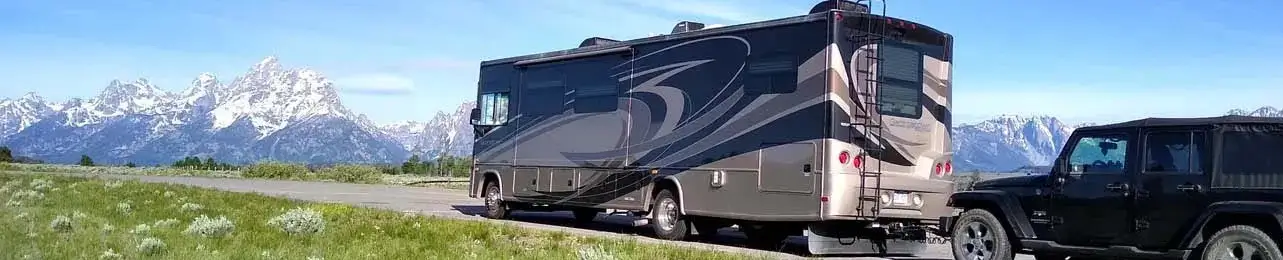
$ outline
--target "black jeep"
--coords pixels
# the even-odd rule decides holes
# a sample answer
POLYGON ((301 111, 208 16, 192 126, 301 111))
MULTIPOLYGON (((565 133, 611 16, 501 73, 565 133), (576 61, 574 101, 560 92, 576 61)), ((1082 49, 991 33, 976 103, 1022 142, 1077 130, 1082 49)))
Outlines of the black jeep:
POLYGON ((1133 259, 1264 259, 1283 260, 1277 241, 1283 238, 1283 118, 1225 116, 1208 118, 1150 118, 1109 125, 1086 127, 1075 130, 1047 175, 1021 176, 979 181, 971 189, 953 194, 948 203, 963 213, 942 219, 942 229, 950 235, 955 259, 1011 260, 1016 253, 1030 254, 1039 259, 1133 259))

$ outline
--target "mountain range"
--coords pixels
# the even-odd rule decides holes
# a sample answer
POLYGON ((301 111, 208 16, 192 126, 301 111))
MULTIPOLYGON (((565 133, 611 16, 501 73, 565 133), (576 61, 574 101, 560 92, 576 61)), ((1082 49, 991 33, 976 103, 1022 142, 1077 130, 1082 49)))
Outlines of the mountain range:
MULTIPOLYGON (((1073 130, 1079 127, 1094 125, 1093 123, 1069 125, 1052 116, 1026 116, 1004 115, 996 118, 972 124, 955 125, 953 129, 954 164, 957 171, 1005 172, 1018 171, 1045 171, 1045 168, 1036 166, 1049 166, 1062 149, 1073 130)), ((1240 115, 1270 117, 1283 117, 1283 111, 1274 107, 1266 106, 1253 110, 1235 109, 1227 112, 1226 115, 1240 115)))
POLYGON ((424 123, 410 122, 398 125, 378 126, 365 116, 351 111, 342 104, 333 83, 320 73, 311 69, 282 67, 276 57, 267 57, 236 78, 225 82, 208 73, 198 75, 183 92, 171 93, 160 89, 145 79, 130 81, 112 80, 98 96, 85 99, 76 98, 63 102, 51 102, 33 92, 19 98, 0 100, 0 142, 20 154, 52 162, 75 162, 83 153, 102 163, 167 164, 186 156, 212 157, 224 162, 243 163, 266 160, 318 163, 352 162, 385 163, 401 162, 412 154, 435 156, 446 154, 461 155, 470 150, 470 145, 463 136, 472 133, 465 119, 474 103, 464 101, 456 111, 439 113, 424 123))
MULTIPOLYGON (((0 100, 0 143, 11 148, 17 154, 55 163, 74 163, 83 153, 100 163, 168 164, 187 156, 212 157, 224 162, 241 163, 268 160, 314 163, 397 163, 415 154, 430 158, 446 155, 465 156, 470 153, 472 128, 467 121, 474 102, 463 102, 452 111, 443 111, 421 121, 406 121, 377 126, 364 115, 353 112, 343 105, 332 82, 319 72, 304 68, 284 68, 276 57, 267 57, 230 81, 223 81, 208 73, 198 75, 184 91, 170 94, 144 79, 130 81, 112 80, 98 96, 52 102, 33 92, 17 98, 0 100)), ((1027 116, 1005 115, 981 122, 956 125, 953 129, 954 164, 957 171, 1005 172, 1017 171, 1040 171, 1053 161, 1074 128, 1092 124, 1069 125, 1052 116, 1027 116)), ((1283 112, 1273 106, 1250 110, 1235 109, 1226 114, 1283 117, 1283 112)))

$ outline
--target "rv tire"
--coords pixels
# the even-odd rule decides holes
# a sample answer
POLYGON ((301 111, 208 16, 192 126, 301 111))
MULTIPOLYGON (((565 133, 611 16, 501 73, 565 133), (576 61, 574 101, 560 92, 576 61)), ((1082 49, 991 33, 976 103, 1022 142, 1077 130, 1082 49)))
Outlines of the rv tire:
POLYGON ((662 189, 655 197, 656 199, 651 211, 652 215, 651 224, 657 238, 669 240, 684 240, 690 232, 690 224, 687 217, 680 214, 680 201, 674 197, 669 189, 662 189))
POLYGON ((499 186, 497 182, 492 181, 487 183, 484 197, 486 210, 485 217, 493 219, 502 219, 507 218, 510 214, 507 203, 503 201, 499 186))

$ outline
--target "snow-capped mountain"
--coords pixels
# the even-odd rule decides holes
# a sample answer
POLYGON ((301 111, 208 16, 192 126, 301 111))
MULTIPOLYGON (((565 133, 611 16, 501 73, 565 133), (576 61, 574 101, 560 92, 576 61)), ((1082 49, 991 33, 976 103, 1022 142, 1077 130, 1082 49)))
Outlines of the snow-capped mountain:
POLYGON ((974 124, 959 125, 953 128, 954 163, 960 171, 978 170, 983 171, 1010 171, 1024 166, 1037 165, 1049 165, 1059 152, 1074 128, 1053 117, 1047 116, 1025 116, 1006 115, 974 124))
MULTIPOLYGON (((975 170, 985 172, 1005 172, 1025 168, 1051 165, 1074 129, 1095 124, 1087 123, 1076 125, 1067 125, 1054 117, 1046 116, 1015 116, 1007 115, 978 123, 959 125, 953 128, 954 163, 959 172, 975 170)), ((1270 105, 1253 110, 1235 109, 1227 112, 1228 115, 1240 115, 1270 117, 1283 117, 1283 111, 1270 105)))
POLYGON ((48 102, 42 97, 34 93, 28 93, 17 99, 0 99, 0 142, 3 142, 8 137, 19 132, 61 109, 61 106, 48 102))
POLYGON ((475 102, 469 101, 463 103, 453 111, 445 111, 439 112, 429 121, 424 123, 417 138, 403 143, 407 149, 413 153, 430 158, 434 158, 443 155, 469 155, 472 150, 472 127, 468 122, 470 110, 475 107, 475 102))
POLYGON ((129 161, 146 164, 169 163, 185 156, 213 156, 221 161, 248 162, 268 159, 304 162, 399 162, 409 155, 400 142, 382 131, 363 115, 354 113, 343 106, 331 82, 320 73, 309 69, 288 69, 281 66, 275 57, 268 57, 250 68, 246 73, 224 84, 211 74, 201 74, 194 79, 190 87, 179 93, 166 93, 143 78, 132 82, 111 81, 102 93, 90 99, 75 98, 56 106, 31 93, 18 100, 4 100, 0 106, 0 140, 16 152, 53 162, 71 162, 84 153, 101 162, 118 163, 129 161))
POLYGON ((424 134, 427 132, 427 123, 416 121, 402 121, 380 126, 380 130, 401 144, 402 144, 404 149, 411 150, 414 148, 414 144, 425 138, 424 134))
POLYGON ((1262 117, 1283 117, 1283 110, 1281 110, 1272 106, 1266 106, 1257 109, 1253 111, 1248 111, 1240 109, 1235 109, 1228 112, 1227 114, 1232 115, 1255 116, 1262 117))

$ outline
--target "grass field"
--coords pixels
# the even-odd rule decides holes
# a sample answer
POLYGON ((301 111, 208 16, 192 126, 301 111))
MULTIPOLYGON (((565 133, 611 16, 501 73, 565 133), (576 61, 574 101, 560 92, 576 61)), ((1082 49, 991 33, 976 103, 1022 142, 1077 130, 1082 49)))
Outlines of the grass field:
POLYGON ((242 170, 207 170, 166 167, 83 166, 48 164, 30 164, 0 163, 0 170, 39 172, 132 175, 165 176, 191 176, 225 178, 247 178, 293 180, 359 183, 420 186, 462 190, 468 188, 467 177, 450 177, 407 174, 394 175, 382 173, 372 167, 347 165, 329 168, 313 172, 300 165, 277 163, 266 163, 254 165, 242 170))
POLYGON ((0 216, 0 259, 753 259, 757 257, 615 239, 581 237, 559 232, 535 231, 486 222, 446 219, 336 204, 301 202, 253 194, 227 192, 177 185, 38 174, 0 173, 0 201, 6 202, 0 216))

